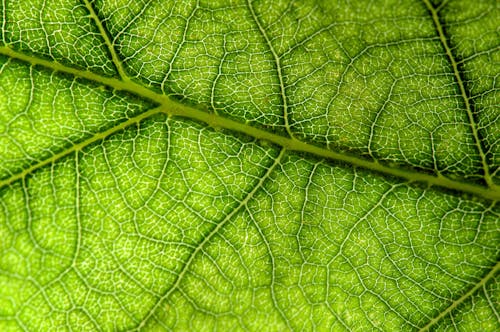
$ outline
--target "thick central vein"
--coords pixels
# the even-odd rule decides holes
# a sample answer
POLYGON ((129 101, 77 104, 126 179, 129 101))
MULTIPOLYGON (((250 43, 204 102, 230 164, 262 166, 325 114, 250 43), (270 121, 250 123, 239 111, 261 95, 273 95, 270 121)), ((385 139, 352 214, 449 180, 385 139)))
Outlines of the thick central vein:
POLYGON ((434 175, 423 173, 413 170, 393 167, 385 165, 376 161, 366 159, 340 152, 333 151, 326 148, 292 138, 284 136, 218 115, 201 110, 189 105, 183 104, 164 95, 156 92, 132 81, 123 81, 115 78, 105 77, 92 72, 65 66, 57 62, 53 62, 18 52, 6 46, 0 46, 0 54, 29 63, 34 66, 38 65, 53 70, 69 74, 104 85, 115 90, 122 90, 150 100, 156 102, 159 106, 146 112, 131 118, 105 131, 96 134, 90 138, 76 144, 69 148, 31 166, 23 171, 0 181, 0 188, 8 185, 32 172, 57 160, 73 152, 78 151, 91 144, 107 137, 112 134, 155 114, 164 113, 170 116, 177 116, 203 122, 211 126, 245 134, 259 140, 265 140, 280 146, 287 150, 301 152, 332 160, 343 162, 355 166, 392 176, 405 179, 409 182, 422 182, 428 185, 441 187, 471 194, 495 201, 500 201, 500 190, 496 187, 484 187, 450 179, 440 175, 434 175))

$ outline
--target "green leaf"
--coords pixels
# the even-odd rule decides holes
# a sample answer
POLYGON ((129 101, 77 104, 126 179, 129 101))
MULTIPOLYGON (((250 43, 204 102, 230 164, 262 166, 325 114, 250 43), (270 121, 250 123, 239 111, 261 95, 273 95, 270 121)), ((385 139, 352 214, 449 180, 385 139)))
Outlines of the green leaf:
POLYGON ((427 330, 500 331, 500 207, 500 38, 498 32, 500 7, 496 1, 418 1, 246 0, 140 1, 124 0, 0 1, 0 331, 96 330, 257 331, 309 330, 398 331, 427 330))

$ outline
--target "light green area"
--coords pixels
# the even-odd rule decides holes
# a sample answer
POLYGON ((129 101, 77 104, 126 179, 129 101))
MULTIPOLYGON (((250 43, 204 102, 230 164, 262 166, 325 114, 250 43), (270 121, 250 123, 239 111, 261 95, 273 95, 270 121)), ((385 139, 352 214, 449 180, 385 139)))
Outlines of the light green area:
POLYGON ((500 330, 499 297, 500 189, 493 184, 498 167, 498 67, 499 41, 494 20, 498 8, 493 1, 475 5, 466 1, 450 1, 439 7, 426 1, 345 2, 339 1, 73 1, 53 2, 0 1, 1 38, 0 53, 0 331, 98 330, 195 331, 373 330, 390 331, 436 330, 493 331, 500 330))
POLYGON ((1 33, 2 43, 8 44, 28 52, 33 52, 49 59, 73 65, 81 68, 90 69, 106 75, 112 75, 116 72, 111 60, 108 56, 107 51, 97 28, 92 21, 84 3, 78 0, 48 1, 4 1, 0 4, 2 12, 1 33))
POLYGON ((83 318, 104 329, 122 329, 136 325, 147 312, 173 284, 186 259, 203 239, 255 185, 265 172, 276 153, 272 150, 256 147, 251 143, 205 130, 198 125, 188 122, 168 121, 162 116, 144 121, 137 127, 112 136, 101 144, 95 144, 62 163, 39 171, 28 182, 2 193, 3 213, 2 234, 9 235, 2 244, 2 290, 3 316, 15 320, 33 330, 44 330, 52 325, 64 326, 68 315, 83 318), (24 210, 25 214, 19 216, 18 226, 14 217, 24 210))
POLYGON ((97 132, 117 124, 143 111, 150 103, 119 94, 113 93, 103 86, 80 81, 72 77, 62 77, 50 71, 40 70, 12 60, 2 56, 0 60, 0 155, 0 178, 4 178, 21 171, 29 166, 47 158, 57 152, 69 147, 75 142, 92 135, 97 132))
MULTIPOLYGON (((480 259, 484 252, 497 252, 491 244, 498 240, 495 216, 483 221, 492 228, 482 230, 482 235, 471 245, 484 207, 448 197, 449 201, 436 204, 436 193, 411 189, 375 178, 366 177, 363 172, 354 172, 322 164, 312 163, 292 154, 261 193, 250 203, 246 212, 219 235, 205 251, 209 257, 201 257, 172 298, 157 314, 156 319, 177 331, 195 328, 197 323, 223 330, 231 328, 255 330, 254 323, 276 331, 290 328, 294 330, 352 329, 361 330, 375 326, 387 330, 404 330, 423 325, 435 309, 436 303, 452 298, 457 289, 470 287, 466 281, 478 267, 493 263, 487 259, 480 259), (262 279, 267 280, 267 303, 272 303, 276 311, 262 313, 262 296, 257 286, 262 279), (263 278, 262 268, 271 270, 263 278), (268 264, 261 264, 263 252, 268 264), (248 311, 240 316, 241 306, 248 311), (442 220, 441 224, 424 220, 442 220), (199 288, 204 288, 203 294, 196 293, 199 288), (281 317, 272 317, 277 310, 281 317), (248 315, 257 322, 248 322, 248 315), (271 318, 275 323, 268 325, 271 318), (188 319, 178 319, 187 315, 188 319)), ((488 314, 490 324, 496 324, 490 306, 488 314)))

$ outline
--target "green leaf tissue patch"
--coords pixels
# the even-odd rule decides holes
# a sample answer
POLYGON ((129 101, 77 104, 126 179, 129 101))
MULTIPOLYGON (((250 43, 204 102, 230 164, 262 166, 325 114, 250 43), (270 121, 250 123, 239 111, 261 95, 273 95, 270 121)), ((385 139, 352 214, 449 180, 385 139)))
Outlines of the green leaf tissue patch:
POLYGON ((0 5, 0 331, 500 331, 500 67, 499 6, 495 0, 388 0, 384 1, 298 0, 101 0, 27 1, 1 0, 0 5))

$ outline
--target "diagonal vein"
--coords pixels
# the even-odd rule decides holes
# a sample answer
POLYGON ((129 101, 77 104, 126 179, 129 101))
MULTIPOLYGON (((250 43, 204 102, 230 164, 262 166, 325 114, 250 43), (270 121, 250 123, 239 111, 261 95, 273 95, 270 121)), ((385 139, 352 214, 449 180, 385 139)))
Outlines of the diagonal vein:
POLYGON ((125 81, 130 80, 124 69, 121 61, 117 54, 113 44, 102 22, 95 11, 91 1, 87 0, 83 0, 86 7, 89 12, 91 17, 94 21, 107 47, 112 59, 112 61, 116 68, 121 79, 125 81))
POLYGON ((484 180, 489 187, 495 187, 488 165, 486 155, 483 150, 477 127, 474 117, 470 100, 456 60, 444 31, 442 23, 440 21, 438 11, 441 7, 435 8, 429 0, 423 0, 427 8, 432 15, 432 19, 438 33, 442 45, 449 61, 452 67, 456 82, 459 88, 461 96, 464 102, 465 108, 474 140, 478 152, 480 157, 484 174, 484 180))
POLYGON ((140 331, 153 315, 159 306, 179 287, 181 282, 188 271, 193 262, 196 257, 211 240, 215 236, 219 233, 219 232, 241 209, 245 207, 254 196, 257 191, 262 188, 265 182, 270 176, 274 170, 279 164, 286 151, 283 147, 273 162, 267 169, 264 175, 263 175, 252 189, 240 202, 236 208, 226 215, 224 219, 217 224, 210 232, 208 235, 203 238, 203 239, 189 256, 171 288, 163 295, 151 309, 138 326, 132 330, 140 331))
POLYGON ((495 277, 495 276, 500 270, 500 262, 497 262, 487 274, 483 278, 464 294, 459 298, 455 300, 444 310, 440 312, 437 316, 432 319, 424 326, 419 330, 421 332, 428 331, 443 318, 448 315, 454 310, 461 304, 477 292, 481 288, 486 285, 488 281, 495 277))
POLYGON ((284 81, 282 70, 282 66, 280 60, 280 58, 275 50, 267 33, 261 23, 256 13, 250 0, 248 0, 247 5, 250 11, 253 20, 257 26, 269 49, 272 55, 274 60, 279 83, 280 95, 281 100, 283 108, 283 115, 285 127, 288 135, 292 138, 294 137, 290 127, 287 100, 284 81))
POLYGON ((160 106, 125 121, 103 132, 98 133, 91 138, 37 163, 19 173, 15 174, 8 178, 0 180, 0 189, 14 181, 20 179, 34 171, 71 153, 82 149, 89 144, 105 138, 114 133, 157 113, 164 113, 170 116, 176 116, 202 122, 216 128, 226 129, 232 132, 238 132, 256 139, 268 141, 291 151, 301 152, 334 161, 346 163, 352 166, 367 169, 379 173, 407 180, 409 182, 420 182, 432 186, 436 186, 470 194, 494 201, 500 201, 500 188, 496 186, 486 187, 447 178, 440 174, 434 175, 420 172, 416 170, 396 167, 348 154, 344 152, 338 152, 310 143, 301 141, 291 137, 286 137, 267 130, 255 127, 248 123, 243 123, 211 113, 206 112, 191 105, 184 104, 132 81, 124 81, 114 78, 104 77, 92 72, 69 67, 57 62, 53 62, 22 53, 5 46, 0 46, 0 54, 26 62, 32 65, 38 65, 56 71, 65 73, 104 85, 112 89, 126 91, 156 103, 160 106))
POLYGON ((137 116, 128 119, 115 126, 88 138, 78 143, 72 145, 68 148, 63 150, 58 153, 54 154, 48 158, 34 164, 20 172, 0 181, 0 188, 7 186, 18 180, 23 179, 28 175, 39 169, 51 164, 75 152, 81 151, 82 149, 115 133, 141 121, 155 114, 162 112, 161 108, 157 107, 149 110, 137 116))

